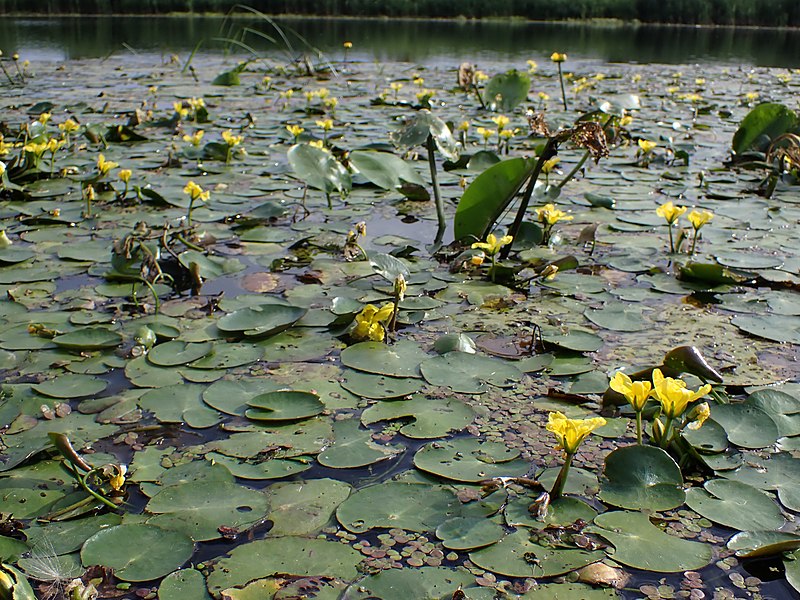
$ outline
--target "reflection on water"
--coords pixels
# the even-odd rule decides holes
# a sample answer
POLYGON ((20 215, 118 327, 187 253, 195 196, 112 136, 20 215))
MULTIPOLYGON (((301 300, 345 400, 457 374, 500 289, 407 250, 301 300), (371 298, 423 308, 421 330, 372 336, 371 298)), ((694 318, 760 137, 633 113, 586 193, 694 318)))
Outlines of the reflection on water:
MULTIPOLYGON (((621 25, 534 23, 511 21, 470 22, 462 21, 284 19, 279 22, 290 27, 317 47, 340 58, 344 40, 354 43, 352 56, 362 60, 396 60, 414 62, 432 62, 488 59, 521 60, 543 60, 554 50, 564 51, 576 58, 592 58, 604 61, 654 63, 723 62, 790 67, 800 66, 800 31, 621 25)), ((60 17, 56 18, 5 18, 0 21, 0 49, 7 53, 18 50, 28 59, 102 57, 113 53, 138 52, 187 53, 203 40, 203 48, 222 50, 224 44, 213 39, 239 32, 245 24, 274 35, 274 30, 261 20, 238 20, 231 24, 218 17, 60 17)), ((245 40, 254 47, 265 49, 270 45, 250 34, 245 40)), ((295 36, 296 47, 303 48, 295 36)))

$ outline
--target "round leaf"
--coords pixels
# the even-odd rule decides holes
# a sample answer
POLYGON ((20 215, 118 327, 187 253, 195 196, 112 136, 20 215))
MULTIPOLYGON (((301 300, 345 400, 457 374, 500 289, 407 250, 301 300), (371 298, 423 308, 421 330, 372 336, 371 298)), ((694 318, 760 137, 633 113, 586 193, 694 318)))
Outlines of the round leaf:
POLYGON ((600 494, 600 498, 606 503, 628 509, 667 510, 683 504, 685 496, 682 487, 683 481, 680 469, 673 459, 662 449, 650 446, 633 445, 620 448, 612 452, 606 457, 600 494))

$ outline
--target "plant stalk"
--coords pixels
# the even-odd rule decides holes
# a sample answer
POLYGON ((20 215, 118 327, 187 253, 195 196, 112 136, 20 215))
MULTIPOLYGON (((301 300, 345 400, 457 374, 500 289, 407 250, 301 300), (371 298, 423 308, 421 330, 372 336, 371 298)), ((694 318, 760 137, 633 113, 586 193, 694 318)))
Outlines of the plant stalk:
POLYGON ((429 134, 425 143, 428 154, 428 160, 434 195, 438 224, 438 228, 434 242, 434 246, 439 246, 442 242, 446 228, 445 214, 437 175, 435 157, 435 145, 433 137, 429 134))
POLYGON ((565 461, 559 473, 550 493, 551 502, 556 500, 562 496, 571 464, 575 454, 566 453, 565 461))

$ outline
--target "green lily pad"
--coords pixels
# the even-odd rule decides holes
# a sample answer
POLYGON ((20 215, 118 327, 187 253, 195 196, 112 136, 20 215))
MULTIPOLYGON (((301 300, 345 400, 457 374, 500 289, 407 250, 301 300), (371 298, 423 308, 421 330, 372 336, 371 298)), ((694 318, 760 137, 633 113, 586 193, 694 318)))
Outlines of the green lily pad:
POLYGON ((73 374, 65 374, 41 383, 33 385, 32 388, 41 394, 52 398, 67 399, 79 398, 98 394, 107 388, 108 383, 104 380, 85 375, 73 374))
POLYGON ((510 526, 516 527, 520 526, 527 527, 537 530, 554 527, 567 527, 580 520, 587 522, 591 521, 597 513, 592 507, 580 499, 567 496, 563 496, 551 502, 544 518, 538 519, 532 514, 530 508, 535 499, 524 495, 509 502, 504 512, 506 523, 510 526))
POLYGON ((257 430, 233 434, 227 439, 213 441, 206 445, 208 450, 215 450, 227 456, 246 459, 253 457, 269 449, 273 451, 273 455, 280 458, 289 458, 319 453, 324 447, 328 445, 333 434, 329 419, 313 418, 297 423, 276 424, 268 423, 258 424, 257 430))
POLYGON ((380 445, 372 441, 372 431, 365 429, 361 429, 359 419, 346 419, 333 423, 334 439, 332 444, 317 456, 317 460, 321 465, 331 468, 351 468, 362 467, 382 461, 396 456, 404 451, 403 447, 380 445))
POLYGON ((800 551, 795 551, 795 552, 785 555, 783 562, 787 581, 796 591, 800 592, 800 551))
POLYGON ((588 308, 584 313, 587 319, 599 326, 614 331, 632 332, 646 330, 649 326, 642 314, 642 309, 638 307, 629 305, 627 306, 621 303, 613 303, 599 309, 588 308))
POLYGON ((338 507, 336 514, 337 519, 342 526, 354 533, 362 533, 374 528, 395 528, 420 532, 431 531, 450 518, 460 514, 460 502, 451 490, 441 486, 392 482, 388 482, 363 488, 353 494, 338 507))
POLYGON ((754 392, 748 396, 745 404, 754 406, 768 414, 778 427, 778 435, 783 436, 793 436, 800 435, 800 400, 789 394, 778 390, 762 389, 754 392))
POLYGON ((276 334, 288 328, 305 315, 307 310, 303 308, 282 304, 262 304, 241 309, 222 317, 217 323, 218 330, 228 333, 238 333, 250 337, 265 337, 276 334))
POLYGON ((659 528, 652 524, 648 516, 642 513, 622 511, 602 513, 596 517, 590 531, 601 536, 610 542, 615 548, 612 558, 618 563, 642 570, 665 573, 699 569, 710 563, 714 555, 712 545, 686 540, 665 533, 659 528))
POLYGON ((149 524, 183 532, 197 542, 221 538, 220 527, 240 529, 245 529, 260 520, 267 514, 268 506, 267 498, 262 492, 250 489, 231 482, 215 482, 211 485, 204 481, 192 481, 179 485, 172 485, 165 487, 151 498, 146 507, 147 511, 156 515, 147 520, 149 524))
POLYGON ((348 370, 344 374, 342 385, 345 389, 363 398, 376 399, 387 399, 405 397, 417 392, 423 387, 424 382, 417 378, 406 377, 402 378, 385 376, 377 374, 348 370))
POLYGON ((147 355, 148 361, 158 366, 165 367, 175 366, 187 364, 204 357, 212 351, 214 346, 212 342, 188 343, 176 340, 173 340, 157 345, 150 350, 147 355))
POLYGON ((778 506, 774 500, 756 488, 738 481, 719 479, 706 481, 703 488, 690 488, 686 494, 686 503, 691 509, 712 521, 741 531, 756 530, 776 530, 783 526, 785 521, 778 506))
POLYGON ((274 523, 269 535, 277 536, 286 535, 305 535, 315 533, 327 525, 336 509, 351 494, 351 487, 346 483, 330 479, 315 479, 306 481, 279 483, 272 485, 267 492, 269 507, 269 519, 274 523))
POLYGON ((256 579, 277 575, 312 576, 331 577, 349 581, 354 580, 358 573, 356 567, 363 557, 359 552, 346 545, 332 541, 289 536, 258 540, 238 546, 231 551, 228 557, 222 558, 215 562, 207 579, 208 590, 213 594, 219 594, 222 590, 235 586, 242 586, 256 579))
POLYGON ((789 532, 773 531, 746 531, 737 534, 730 539, 727 544, 727 549, 736 551, 736 555, 743 558, 753 558, 778 555, 787 552, 797 550, 800 546, 800 536, 789 532))
POLYGON ((543 340, 548 344, 554 345, 560 348, 576 352, 594 352, 601 348, 603 344, 602 338, 593 333, 576 329, 572 329, 566 332, 559 330, 551 331, 543 333, 543 340))
POLYGON ((26 530, 26 536, 29 544, 34 550, 41 549, 46 551, 50 554, 60 555, 78 551, 87 539, 99 531, 120 524, 122 520, 119 515, 114 513, 61 522, 53 522, 45 524, 38 524, 26 530))
MULTIPOLYGON (((593 473, 587 470, 579 468, 573 466, 570 468, 564 489, 564 493, 586 496, 594 496, 599 490, 599 484, 598 477, 593 473)), ((535 478, 547 489, 551 489, 555 482, 560 471, 560 467, 546 469, 535 478)))
POLYGON ((414 456, 414 464, 419 469, 443 478, 457 481, 475 483, 496 477, 509 477, 522 476, 532 468, 529 462, 519 458, 519 451, 509 449, 503 444, 495 442, 482 442, 474 438, 461 438, 443 442, 433 442, 422 447, 414 456))
POLYGON ((171 573, 163 579, 158 589, 158 596, 159 600, 212 600, 207 590, 204 577, 202 573, 196 569, 192 568, 186 568, 171 573))
POLYGON ((800 344, 800 317, 796 316, 772 315, 747 315, 739 314, 732 319, 732 323, 741 330, 752 335, 774 341, 784 343, 800 344))
POLYGON ((113 568, 116 577, 124 581, 136 582, 157 579, 177 569, 190 558, 194 550, 194 544, 189 537, 180 532, 144 524, 117 525, 100 531, 87 540, 81 549, 81 560, 84 566, 99 565, 113 568))
POLYGON ((215 425, 220 422, 221 418, 218 412, 208 407, 203 401, 202 396, 206 386, 199 384, 177 384, 146 391, 139 399, 138 403, 140 407, 153 413, 160 422, 167 423, 177 423, 186 422, 190 427, 205 428, 215 425))
POLYGON ((263 349, 253 344, 241 343, 216 343, 210 353, 201 358, 190 363, 189 366, 194 369, 226 369, 233 368, 249 364, 257 361, 261 359, 263 355, 263 349))
POLYGON ((471 423, 475 416, 472 409, 459 400, 453 399, 443 400, 429 399, 423 396, 414 395, 410 400, 402 400, 382 402, 377 403, 367 409, 362 413, 361 422, 365 425, 370 425, 382 421, 390 421, 401 419, 412 418, 413 422, 402 426, 399 431, 406 437, 421 439, 429 439, 443 437, 454 431, 462 430, 471 423))
POLYGON ((728 446, 728 438, 723 427, 712 419, 707 419, 699 429, 693 430, 688 428, 683 430, 681 434, 683 438, 687 441, 700 453, 719 453, 724 451, 728 446))
POLYGON ((522 374, 513 364, 499 359, 480 355, 460 352, 450 352, 444 355, 431 358, 421 364, 420 369, 426 381, 432 385, 449 387, 455 392, 474 394, 486 391, 486 384, 501 387, 509 387, 521 378, 522 374))
POLYGON ((594 588, 590 586, 578 583, 572 583, 567 582, 561 583, 540 584, 520 597, 520 600, 618 600, 619 598, 617 591, 611 588, 594 588))
POLYGON ((768 455, 769 458, 751 457, 747 464, 733 470, 720 473, 726 478, 741 482, 763 490, 777 490, 779 501, 787 508, 794 511, 800 510, 800 459, 794 457, 790 454, 781 452, 776 454, 768 455))
POLYGON ((238 478, 250 480, 263 480, 280 479, 301 473, 310 469, 314 457, 306 456, 299 456, 285 459, 281 458, 270 458, 257 462, 246 462, 214 452, 205 454, 206 459, 222 465, 238 478))
POLYGON ((662 449, 650 446, 633 445, 620 448, 610 453, 606 458, 599 497, 606 503, 628 509, 646 509, 655 511, 666 510, 680 506, 684 501, 683 480, 680 469, 673 459, 662 449))
POLYGON ((592 552, 578 549, 567 549, 543 546, 531 541, 528 530, 519 530, 508 535, 498 542, 486 548, 469 553, 470 560, 479 567, 500 575, 511 577, 552 577, 570 572, 604 558, 605 554, 599 551, 592 552))
POLYGON ((501 524, 487 518, 463 517, 456 517, 446 521, 437 527, 436 536, 442 541, 444 548, 461 551, 472 550, 490 545, 505 537, 505 530, 501 524))
POLYGON ((248 406, 248 401, 259 395, 281 389, 282 385, 262 378, 252 379, 222 380, 215 382, 203 391, 202 398, 205 403, 215 409, 229 415, 243 416, 248 406))
POLYGON ((112 348, 119 346, 122 342, 122 336, 118 333, 103 327, 88 327, 56 336, 52 340, 53 343, 60 347, 72 350, 89 351, 112 348))
POLYGON ((361 342, 342 350, 341 357, 342 364, 356 370, 400 378, 405 377, 420 378, 419 364, 428 357, 415 343, 405 340, 401 340, 391 346, 378 342, 361 342))
POLYGON ((245 416, 250 419, 259 421, 270 422, 306 419, 321 413, 325 409, 325 405, 321 402, 316 394, 309 392, 293 390, 279 390, 258 395, 248 401, 248 405, 252 408, 245 411, 245 416))
POLYGON ((712 405, 711 410, 711 418, 723 427, 730 442, 738 446, 746 448, 762 448, 773 445, 780 436, 777 426, 767 413, 756 406, 742 403, 738 404, 712 405))
POLYGON ((458 590, 467 587, 474 582, 475 578, 470 572, 463 568, 454 569, 443 567, 424 567, 417 569, 390 569, 365 577, 354 582, 345 593, 343 597, 352 600, 366 600, 372 598, 381 598, 385 599, 405 597, 419 599, 427 599, 452 598, 454 593, 458 590))

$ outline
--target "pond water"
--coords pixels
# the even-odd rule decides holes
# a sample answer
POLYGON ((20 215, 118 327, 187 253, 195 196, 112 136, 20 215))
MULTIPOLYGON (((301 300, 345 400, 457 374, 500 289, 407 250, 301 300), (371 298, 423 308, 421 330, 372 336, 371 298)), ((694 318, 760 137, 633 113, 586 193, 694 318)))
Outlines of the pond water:
MULTIPOLYGON (((284 19, 276 21, 290 28, 322 51, 337 56, 344 41, 354 42, 353 56, 363 60, 384 60, 418 62, 454 61, 463 56, 478 59, 524 60, 566 47, 575 57, 594 58, 611 62, 667 63, 738 63, 778 67, 796 67, 800 62, 800 31, 787 29, 765 30, 742 28, 600 24, 531 23, 515 21, 458 21, 322 19, 284 19)), ((5 52, 20 51, 30 58, 77 58, 104 57, 114 53, 143 52, 190 52, 202 39, 204 48, 221 48, 221 43, 213 40, 254 21, 241 19, 227 20, 217 17, 55 17, 51 18, 0 18, 0 44, 5 52)), ((256 36, 248 36, 248 43, 259 49, 263 47, 256 36)))
MULTIPOLYGON (((5 59, 0 99, 5 173, 0 194, 0 239, 0 426, 0 511, 23 520, 3 523, 0 558, 22 555, 21 570, 56 589, 94 564, 112 567, 132 598, 159 591, 160 600, 198 600, 228 589, 230 598, 451 598, 461 583, 469 600, 661 598, 791 598, 800 578, 800 514, 799 239, 800 197, 794 154, 736 169, 726 165, 739 124, 762 101, 796 107, 796 32, 526 24, 287 20, 331 61, 311 60, 313 70, 278 51, 236 70, 242 57, 205 44, 183 69, 197 42, 218 35, 221 19, 56 19, 0 20, 3 51, 19 50, 28 66, 5 59), (560 210, 550 245, 540 245, 543 219, 533 209, 498 271, 463 258, 472 241, 432 254, 438 224, 433 202, 405 199, 433 187, 426 150, 397 143, 404 119, 420 119, 426 95, 434 115, 453 123, 468 161, 444 164, 451 141, 439 121, 424 121, 442 145, 433 154, 447 225, 444 242, 452 242, 469 189, 493 203, 508 181, 480 179, 499 159, 512 172, 543 147, 524 114, 532 106, 553 131, 603 107, 610 155, 584 163, 584 149, 564 142, 530 208, 554 201, 560 210), (668 350, 693 344, 725 381, 713 391, 711 419, 671 448, 694 466, 683 468, 656 446, 636 447, 632 411, 615 412, 578 450, 563 499, 543 522, 529 511, 540 490, 523 478, 482 497, 481 480, 535 475, 549 490, 565 457, 545 426, 552 410, 577 418, 597 416, 612 373, 660 364, 668 350), (526 70, 524 102, 501 111, 487 111, 477 97, 455 88, 457 64, 474 60, 490 76, 526 70), (129 465, 121 510, 96 503, 66 474, 47 432, 66 434, 85 459, 107 469, 88 477, 90 487, 113 499, 116 464, 129 465), (354 317, 393 299, 397 272, 408 281, 391 344, 360 342, 354 317), (602 559, 631 577, 619 592, 572 582, 575 569, 602 559), (727 542, 739 531, 742 548, 769 547, 769 559, 737 558, 727 542), (566 110, 551 51, 567 51, 566 110), (670 229, 656 209, 672 201, 689 209, 670 229), (698 237, 686 220, 691 209, 714 212, 698 237), (626 104, 632 120, 609 117, 615 104, 626 104), (560 266, 552 281, 536 276, 546 264, 560 266), (534 354, 528 343, 540 329, 544 341, 534 354), (159 269, 186 281, 173 287, 159 269), (34 524, 36 517, 74 518, 34 524), (53 152, 34 145, 54 139, 53 152), (355 44, 345 57, 342 40, 355 44)), ((694 358, 679 370, 692 390, 708 375, 694 358)), ((510 227, 514 209, 496 218, 502 231, 510 227)), ((380 323, 365 336, 388 334, 380 323)))

